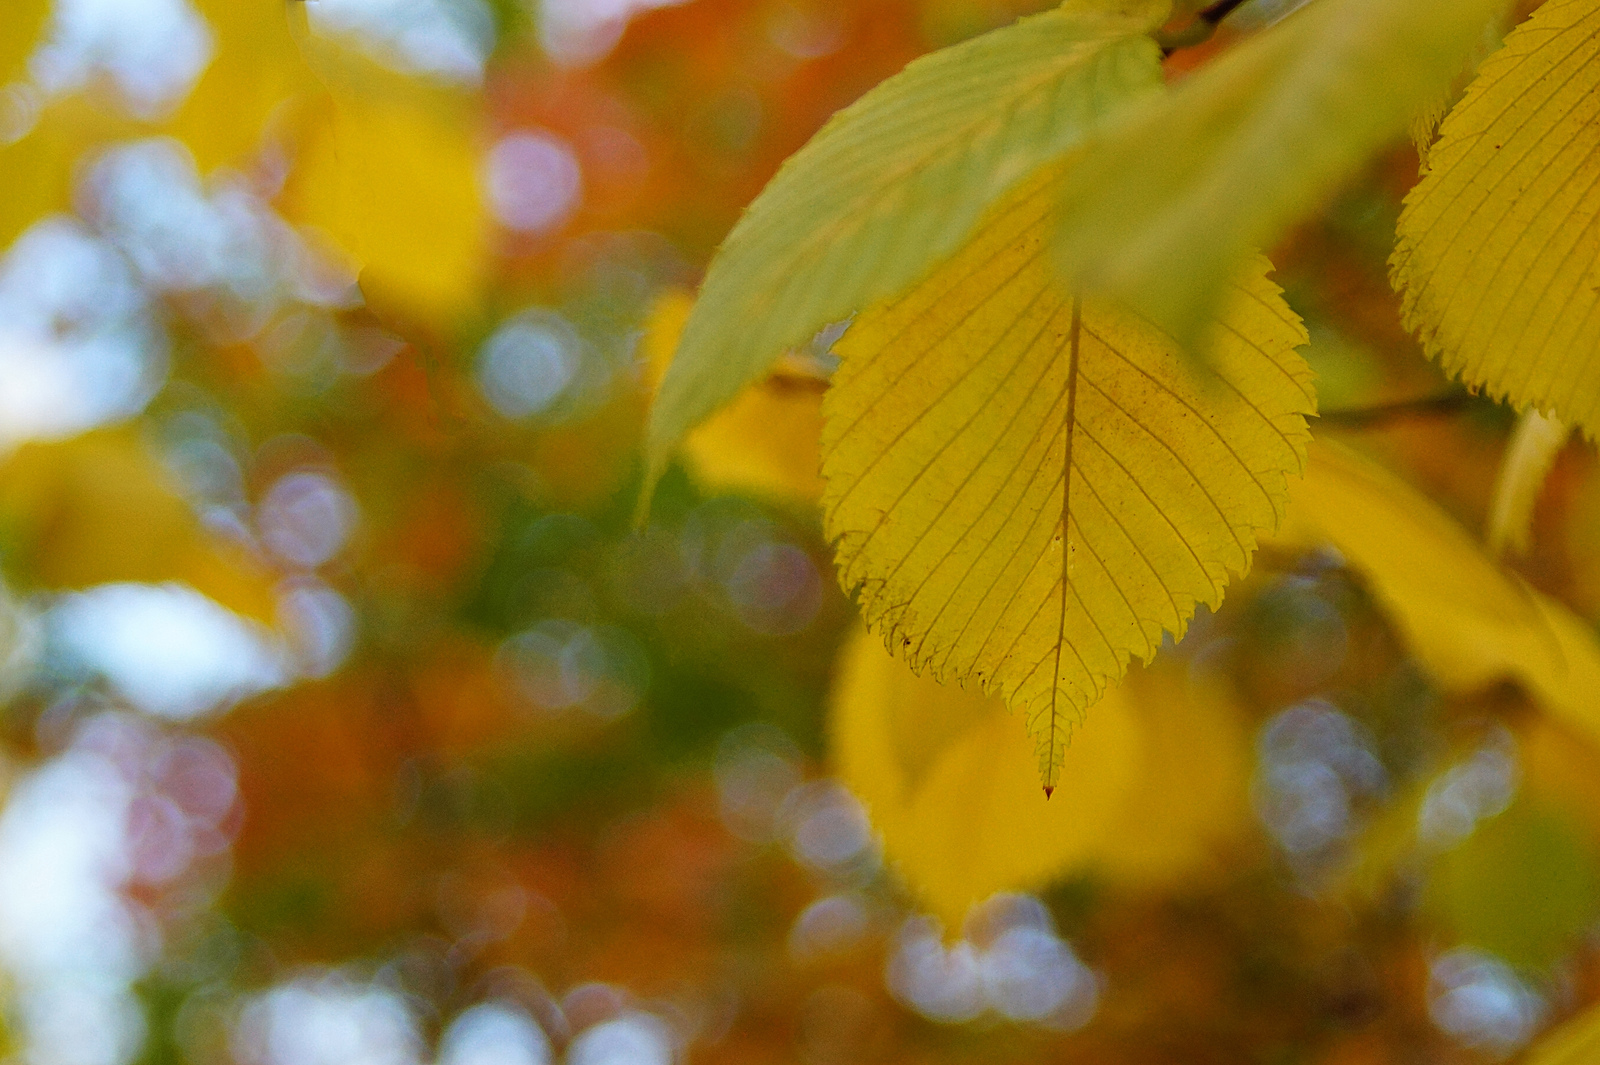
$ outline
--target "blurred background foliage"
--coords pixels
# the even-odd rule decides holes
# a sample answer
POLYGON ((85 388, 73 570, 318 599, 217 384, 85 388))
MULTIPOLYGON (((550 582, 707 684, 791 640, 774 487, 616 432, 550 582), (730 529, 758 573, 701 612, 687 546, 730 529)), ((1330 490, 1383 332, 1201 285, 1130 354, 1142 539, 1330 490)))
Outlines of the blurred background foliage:
MULTIPOLYGON (((1042 801, 1018 721, 977 697, 914 678, 857 629, 818 533, 815 447, 831 338, 825 335, 693 436, 641 529, 632 526, 643 415, 709 254, 765 180, 835 110, 914 57, 1043 6, 1011 0, 7 0, 0 36, 0 776, 0 991, 7 1058, 50 1065, 544 1065, 788 1062, 1471 1063, 1515 1056, 1600 997, 1600 472, 1588 444, 1568 444, 1536 501, 1530 546, 1505 568, 1480 546, 1511 415, 1446 386, 1400 328, 1383 265, 1416 155, 1399 145, 1276 253, 1281 283, 1309 322, 1330 450, 1249 580, 1087 718, 1054 801, 1042 801)), ((1579 1027, 1541 1051, 1547 1061, 1591 1061, 1579 1027)))

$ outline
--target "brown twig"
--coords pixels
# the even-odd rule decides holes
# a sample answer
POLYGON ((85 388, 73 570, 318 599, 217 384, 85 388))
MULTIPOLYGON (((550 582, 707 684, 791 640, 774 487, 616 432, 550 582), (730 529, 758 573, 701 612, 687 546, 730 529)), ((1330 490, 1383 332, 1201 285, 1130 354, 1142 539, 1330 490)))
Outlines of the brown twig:
POLYGON ((1321 423, 1337 427, 1361 429, 1380 427, 1388 423, 1419 417, 1449 416, 1460 413, 1476 398, 1466 391, 1453 391, 1444 393, 1364 407, 1342 408, 1321 411, 1318 416, 1321 423))

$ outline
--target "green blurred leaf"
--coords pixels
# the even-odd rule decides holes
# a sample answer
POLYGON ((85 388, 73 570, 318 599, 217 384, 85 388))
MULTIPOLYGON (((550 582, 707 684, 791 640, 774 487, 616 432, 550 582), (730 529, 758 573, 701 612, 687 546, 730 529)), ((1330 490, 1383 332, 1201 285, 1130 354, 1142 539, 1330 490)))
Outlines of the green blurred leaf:
POLYGON ((1377 150, 1405 133, 1409 119, 1455 78, 1488 25, 1506 9, 1505 0, 1319 0, 1205 66, 1168 95, 1145 104, 1080 156, 1061 206, 1060 253, 1068 275, 1089 289, 1119 296, 1193 349, 1207 340, 1206 326, 1250 249, 1269 245, 1377 150))
POLYGON ((1568 815, 1521 799, 1504 813, 1480 824, 1476 831, 1458 846, 1442 854, 1434 865, 1426 896, 1427 907, 1458 941, 1493 953, 1515 965, 1543 968, 1560 958, 1600 913, 1600 867, 1592 850, 1568 815))

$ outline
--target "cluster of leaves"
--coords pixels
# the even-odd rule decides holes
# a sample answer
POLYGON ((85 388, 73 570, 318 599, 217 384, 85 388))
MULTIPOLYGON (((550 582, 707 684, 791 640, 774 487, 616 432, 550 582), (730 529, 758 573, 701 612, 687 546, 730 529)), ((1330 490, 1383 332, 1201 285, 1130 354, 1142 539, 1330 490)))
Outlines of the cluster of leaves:
POLYGON ((1484 553, 1353 456, 1322 444, 1306 469, 1314 375, 1295 351, 1309 340, 1259 255, 1409 127, 1423 160, 1423 178, 1407 197, 1390 266, 1405 324, 1452 377, 1525 413, 1496 494, 1490 541, 1524 547, 1538 489, 1573 424, 1592 439, 1600 426, 1594 165, 1600 6, 1549 0, 1494 47, 1515 13, 1508 2, 1320 0, 1252 32, 1169 88, 1163 84, 1163 54, 1201 40, 1238 5, 1069 0, 1059 8, 918 60, 832 119, 767 185, 714 258, 653 407, 646 445, 651 478, 690 429, 830 323, 846 323, 824 409, 822 507, 841 582, 890 651, 918 672, 999 696, 1027 722, 1046 799, 1065 778, 1073 782, 1071 827, 1024 811, 1005 739, 984 739, 967 713, 954 740, 936 689, 897 693, 888 660, 858 651, 841 720, 846 772, 924 896, 953 920, 982 895, 1095 852, 1097 832, 1126 842, 1139 836, 1102 804, 1121 709, 1112 694, 1134 654, 1150 663, 1168 635, 1181 640, 1198 605, 1213 608, 1295 500, 1289 540, 1333 544, 1362 572, 1430 669, 1467 687, 1510 674, 1583 733, 1596 727, 1594 632, 1558 604, 1508 582, 1484 553), (993 885, 957 872, 976 841, 993 885), (916 746, 903 779, 884 770, 898 741, 916 746))
MULTIPOLYGON (((1150 661, 1167 632, 1180 639, 1197 605, 1217 606, 1229 575, 1246 571, 1258 536, 1281 521, 1289 476, 1301 472, 1315 396, 1308 367, 1294 352, 1308 339, 1252 250, 1271 242, 1449 90, 1508 14, 1505 3, 1320 1, 1249 37, 1166 92, 1156 32, 1175 16, 1172 3, 1072 2, 917 62, 838 115, 790 161, 752 206, 714 261, 652 415, 649 445, 656 467, 686 429, 824 325, 858 314, 841 344, 824 433, 827 525, 842 579, 873 626, 918 669, 1002 695, 1028 719, 1047 796, 1057 783, 1071 724, 1122 675, 1132 654, 1150 661)), ((1592 4, 1545 5, 1489 60, 1444 121, 1424 179, 1408 201, 1392 266, 1409 324, 1449 371, 1480 390, 1595 431, 1600 392, 1588 325, 1596 289, 1583 280, 1591 269, 1587 65, 1592 4)), ((1213 24, 1234 5, 1222 4, 1195 17, 1213 24)))
MULTIPOLYGON (((1426 969, 1441 946, 1466 944, 1517 964, 1563 1017, 1594 1001, 1600 792, 1594 456, 1561 445, 1585 419, 1587 106, 1593 3, 1549 1, 1490 57, 1433 140, 1394 255, 1408 321, 1453 374, 1559 418, 1520 421, 1493 498, 1499 540, 1528 544, 1519 577, 1458 522, 1484 511, 1505 422, 1493 405, 1446 393, 1442 419, 1372 411, 1325 423, 1374 429, 1366 455, 1306 432, 1318 399, 1383 403, 1441 383, 1403 335, 1383 270, 1414 159, 1387 151, 1420 114, 1441 115, 1510 12, 1485 0, 1316 0, 1264 27, 1273 4, 1245 5, 1195 48, 1223 12, 1156 0, 1080 0, 976 36, 1037 6, 872 0, 830 6, 839 40, 801 61, 769 41, 805 5, 699 0, 640 18, 604 63, 565 71, 532 54, 509 3, 485 87, 441 87, 307 32, 300 3, 199 1, 217 56, 171 115, 131 117, 85 93, 51 101, 25 136, 0 148, 0 240, 84 201, 79 177, 99 149, 130 137, 173 136, 211 182, 239 173, 322 253, 360 273, 360 305, 276 307, 263 326, 217 328, 215 293, 167 293, 173 381, 133 425, 21 448, 0 463, 0 531, 7 584, 40 595, 112 581, 184 581, 241 614, 274 624, 284 588, 306 577, 250 540, 199 520, 170 464, 201 424, 237 458, 248 502, 295 469, 336 475, 360 506, 359 536, 316 573, 354 606, 359 639, 338 673, 255 698, 201 727, 233 752, 245 811, 230 878, 147 981, 151 1060, 227 1061, 231 996, 285 979, 301 964, 370 965, 446 1021, 488 996, 522 1001, 559 1043, 625 996, 684 1020, 694 1061, 1363 1061, 1471 1059, 1430 1021, 1426 969), (907 912, 931 911, 954 937, 976 902, 1012 890, 1035 890, 1105 982, 1102 1013, 1076 1034, 1005 1023, 936 1027, 882 977, 907 912), (868 808, 886 860, 826 868, 791 858, 783 825, 730 833, 720 756, 748 735, 789 737, 779 776, 799 806, 827 762, 868 808), (562 310, 594 351, 620 351, 614 391, 545 416, 510 418, 484 401, 474 362, 492 330, 528 305, 562 310), (1388 787, 1349 784, 1350 818, 1314 844, 1284 844, 1267 749, 1286 708, 1336 705, 1369 734, 1388 787), (535 237, 497 227, 479 179, 485 143, 533 125, 578 145, 587 197, 567 223, 535 237), (538 640, 580 630, 625 648, 637 707, 612 716, 549 709, 518 656, 538 640), (1512 805, 1447 847, 1419 839, 1419 817, 1455 770, 1511 734, 1526 778, 1512 805), (865 930, 801 951, 802 918, 818 898, 861 902, 865 930), (656 496, 649 526, 630 531, 641 437, 656 496), (855 632, 847 599, 822 581, 831 540, 841 581, 879 637, 855 632), (1260 253, 1305 217, 1314 221, 1274 252, 1285 297, 1260 253), (912 56, 962 37, 865 93, 912 56), (685 290, 711 259, 698 304, 685 290)), ((64 714, 90 714, 116 693, 46 676, 8 705, 7 752, 20 762, 50 757, 64 714)), ((1592 1057, 1592 1017, 1541 1047, 1541 1065, 1592 1057)))

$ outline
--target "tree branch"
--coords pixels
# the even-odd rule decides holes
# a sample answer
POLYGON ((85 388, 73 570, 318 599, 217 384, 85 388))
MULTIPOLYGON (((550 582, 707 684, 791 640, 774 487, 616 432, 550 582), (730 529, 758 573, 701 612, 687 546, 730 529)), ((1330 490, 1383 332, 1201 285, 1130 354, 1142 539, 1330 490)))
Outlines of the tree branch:
POLYGON ((1220 0, 1198 13, 1192 22, 1180 30, 1171 33, 1157 34, 1156 39, 1162 50, 1163 57, 1169 56, 1175 51, 1201 44, 1210 39, 1217 25, 1245 1, 1243 0, 1220 0))
POLYGON ((1463 411, 1476 397, 1465 391, 1452 391, 1444 393, 1370 406, 1326 410, 1319 413, 1319 418, 1322 423, 1339 427, 1360 429, 1380 427, 1389 423, 1417 417, 1449 416, 1463 411))

